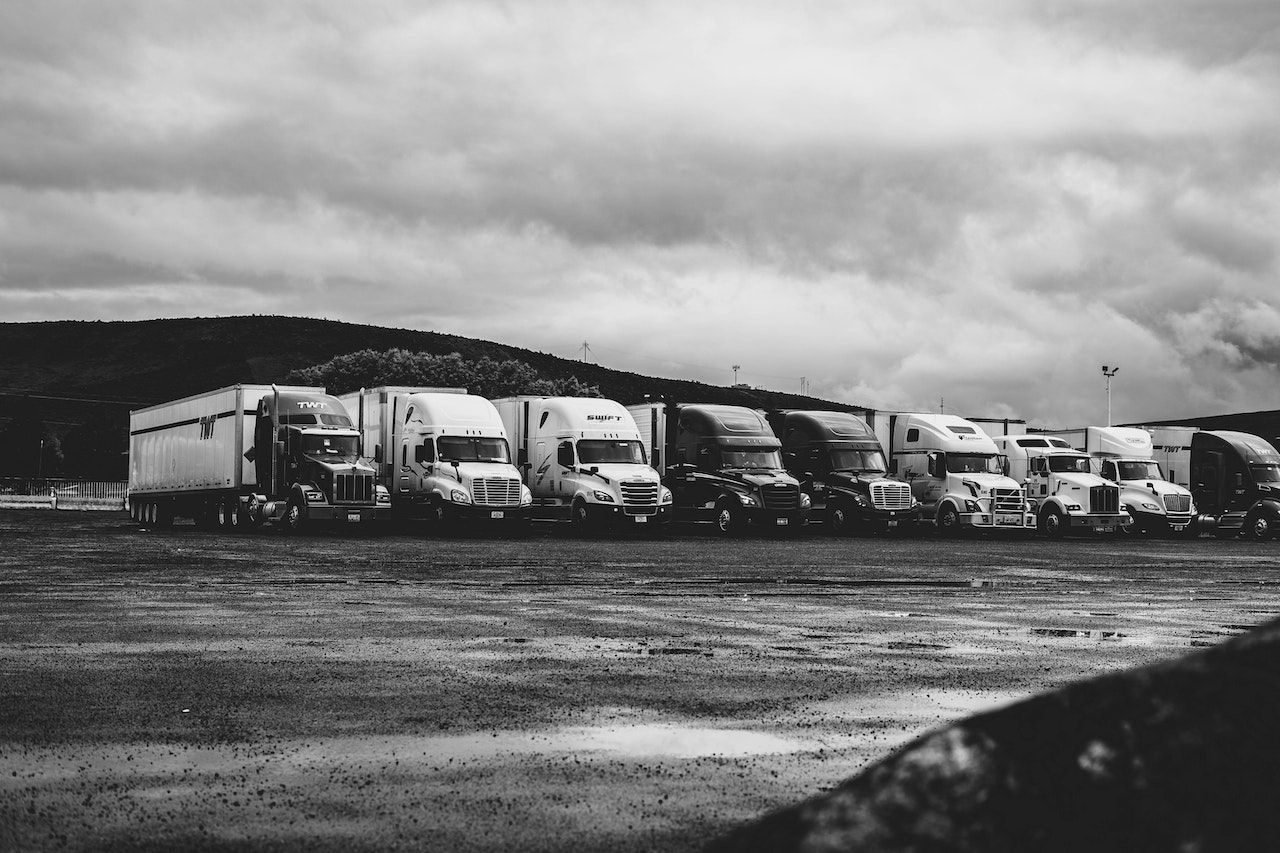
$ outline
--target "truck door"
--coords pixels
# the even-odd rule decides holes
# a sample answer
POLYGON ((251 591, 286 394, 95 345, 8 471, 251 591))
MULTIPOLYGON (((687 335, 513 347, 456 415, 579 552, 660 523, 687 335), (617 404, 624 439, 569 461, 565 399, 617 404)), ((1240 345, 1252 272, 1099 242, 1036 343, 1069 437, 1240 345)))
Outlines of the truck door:
POLYGON ((426 479, 437 461, 433 435, 415 435, 406 430, 402 443, 403 448, 402 455, 401 481, 407 484, 406 488, 412 491, 426 491, 426 479))
POLYGON ((576 463, 575 451, 572 440, 565 439, 558 442, 556 464, 552 466, 551 470, 556 475, 553 485, 557 496, 565 496, 567 487, 567 493, 572 494, 575 480, 573 476, 576 463))
POLYGON ((1207 451, 1198 458, 1192 472, 1193 498, 1198 507, 1207 512, 1219 512, 1225 509, 1225 502, 1223 498, 1225 487, 1225 461, 1221 452, 1207 451))

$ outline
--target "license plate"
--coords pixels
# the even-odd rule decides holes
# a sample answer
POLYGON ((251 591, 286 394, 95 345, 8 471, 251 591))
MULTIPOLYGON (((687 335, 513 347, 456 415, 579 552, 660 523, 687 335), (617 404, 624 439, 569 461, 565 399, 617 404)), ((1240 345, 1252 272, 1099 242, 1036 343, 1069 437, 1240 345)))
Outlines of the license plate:
POLYGON ((649 517, 645 516, 635 516, 634 519, 636 523, 647 523, 649 517))
POLYGON ((501 519, 505 517, 504 511, 491 511, 490 515, 491 519, 501 519))
POLYGON ((1096 528, 1098 533, 1113 533, 1115 530, 1114 526, 1110 525, 1101 525, 1096 528))
POLYGON ((360 513, 356 512, 347 512, 347 523, 357 523, 361 521, 361 517, 360 513))
POLYGON ((1186 528, 1186 524, 1174 524, 1169 527, 1175 532, 1181 532, 1186 528))
POLYGON ((785 526, 789 523, 789 519, 784 517, 785 518, 777 518, 775 523, 779 526, 785 526))
POLYGON ((995 521, 996 525, 1019 525, 1021 521, 1021 517, 1016 515, 997 515, 995 521))

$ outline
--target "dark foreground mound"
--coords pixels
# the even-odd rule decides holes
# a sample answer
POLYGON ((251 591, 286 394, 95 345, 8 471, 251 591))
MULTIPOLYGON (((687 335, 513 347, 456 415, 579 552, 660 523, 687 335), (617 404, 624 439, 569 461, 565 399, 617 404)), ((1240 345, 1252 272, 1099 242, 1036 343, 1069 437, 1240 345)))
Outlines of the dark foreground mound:
POLYGON ((759 851, 904 851, 1010 853, 1027 851, 1228 853, 1280 850, 1280 624, 1278 620, 1209 650, 1169 663, 1087 681, 964 721, 927 735, 829 792, 751 823, 710 845, 708 853, 759 851))

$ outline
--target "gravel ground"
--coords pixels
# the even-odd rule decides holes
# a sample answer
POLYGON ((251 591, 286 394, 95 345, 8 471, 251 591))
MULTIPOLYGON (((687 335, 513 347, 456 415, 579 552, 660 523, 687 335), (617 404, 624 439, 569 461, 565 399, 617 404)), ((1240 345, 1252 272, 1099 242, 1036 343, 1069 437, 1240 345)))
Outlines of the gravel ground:
POLYGON ((1216 541, 1080 541, 796 538, 723 541, 686 529, 656 540, 579 540, 542 530, 522 539, 428 538, 413 534, 280 536, 264 531, 230 538, 192 529, 141 531, 121 513, 0 510, 0 850, 189 850, 688 851, 753 816, 828 788, 916 736, 955 719, 1096 674, 1172 658, 1280 615, 1276 544, 1216 541))

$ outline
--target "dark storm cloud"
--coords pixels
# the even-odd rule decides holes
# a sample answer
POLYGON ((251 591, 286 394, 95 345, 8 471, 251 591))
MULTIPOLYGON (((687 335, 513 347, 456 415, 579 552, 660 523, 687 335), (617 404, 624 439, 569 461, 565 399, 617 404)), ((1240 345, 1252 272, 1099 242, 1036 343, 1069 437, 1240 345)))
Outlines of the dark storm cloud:
POLYGON ((1256 374, 1272 353, 1280 182, 1275 163, 1279 67, 1274 3, 1056 4, 1031 8, 1015 2, 604 4, 551 0, 546 2, 110 4, 0 4, 0 310, 13 319, 240 311, 299 313, 442 329, 570 354, 587 336, 622 367, 684 375, 741 362, 752 384, 808 382, 816 392, 883 407, 933 406, 943 393, 959 407, 1074 422, 1098 416, 1097 360, 1125 364, 1122 405, 1167 415, 1169 399, 1222 408, 1276 394, 1256 374), (1228 364, 1238 369, 1228 382, 1211 381, 1228 364))

